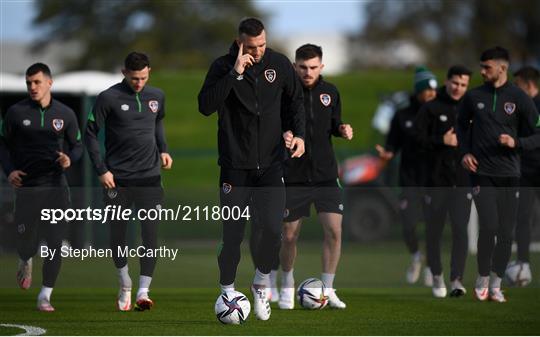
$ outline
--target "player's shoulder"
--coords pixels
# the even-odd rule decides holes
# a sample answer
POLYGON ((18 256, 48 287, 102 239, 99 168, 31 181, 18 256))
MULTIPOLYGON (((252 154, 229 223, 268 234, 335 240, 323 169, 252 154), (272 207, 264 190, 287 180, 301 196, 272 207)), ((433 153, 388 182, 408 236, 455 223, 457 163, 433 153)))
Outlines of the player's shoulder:
POLYGON ((99 93, 97 97, 97 100, 101 100, 113 98, 117 97, 122 91, 123 86, 121 82, 115 84, 99 93))
POLYGON ((163 90, 157 87, 150 86, 146 85, 144 89, 145 93, 149 95, 156 96, 160 99, 163 99, 165 96, 165 94, 163 90))
POLYGON ((271 65, 278 66, 282 66, 287 67, 291 66, 291 62, 287 56, 270 48, 267 48, 265 52, 268 58, 271 65))
POLYGON ((26 98, 10 106, 7 110, 5 115, 5 119, 14 114, 16 114, 21 111, 25 111, 26 110, 32 106, 32 102, 30 98, 26 98))
POLYGON ((321 89, 329 92, 330 94, 339 95, 339 91, 337 87, 332 83, 327 81, 326 79, 321 76, 319 83, 321 89))

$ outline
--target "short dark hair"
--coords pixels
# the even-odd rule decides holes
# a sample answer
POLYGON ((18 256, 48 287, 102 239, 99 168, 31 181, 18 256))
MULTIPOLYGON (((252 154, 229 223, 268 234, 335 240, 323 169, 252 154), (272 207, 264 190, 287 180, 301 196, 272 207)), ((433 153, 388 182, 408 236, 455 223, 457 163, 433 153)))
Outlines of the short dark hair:
POLYGON ((150 61, 147 55, 139 52, 132 52, 126 56, 124 63, 124 67, 126 70, 137 71, 144 69, 146 67, 150 67, 150 61))
POLYGON ((511 61, 510 60, 510 56, 508 50, 504 48, 499 46, 494 47, 486 50, 481 54, 480 61, 495 60, 503 60, 507 62, 511 61))
POLYGON ((52 78, 51 70, 50 69, 46 64, 42 63, 36 63, 32 65, 26 70, 26 75, 27 77, 32 76, 40 72, 41 72, 46 76, 50 78, 52 78))
POLYGON ((260 20, 256 18, 251 17, 249 18, 243 19, 240 23, 238 29, 238 35, 245 34, 252 37, 254 37, 259 36, 262 32, 265 29, 263 24, 260 20))
POLYGON ((527 82, 534 82, 537 86, 540 79, 540 71, 537 69, 531 66, 524 66, 514 73, 514 77, 518 77, 522 79, 527 82))
POLYGON ((450 67, 447 72, 447 79, 451 79, 452 77, 456 75, 459 76, 465 75, 470 77, 472 75, 472 71, 466 67, 462 65, 454 65, 450 67))
POLYGON ((313 58, 318 57, 322 60, 323 53, 321 47, 313 44, 304 44, 297 49, 295 55, 295 59, 298 60, 308 60, 313 58))

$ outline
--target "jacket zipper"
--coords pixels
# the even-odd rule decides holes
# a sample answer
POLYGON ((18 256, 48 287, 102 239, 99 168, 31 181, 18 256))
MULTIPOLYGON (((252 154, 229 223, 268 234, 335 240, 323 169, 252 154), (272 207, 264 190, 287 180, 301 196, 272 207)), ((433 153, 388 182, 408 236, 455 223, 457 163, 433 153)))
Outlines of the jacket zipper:
POLYGON ((257 117, 257 170, 261 169, 260 168, 260 143, 259 139, 260 135, 260 114, 258 100, 258 94, 257 90, 258 86, 258 77, 255 77, 255 105, 257 117))
POLYGON ((136 93, 136 97, 135 95, 138 105, 138 112, 141 112, 142 108, 141 105, 140 96, 139 98, 139 93, 136 93))
POLYGON ((496 110, 497 96, 496 88, 494 88, 493 101, 493 105, 492 110, 495 114, 496 110))
MULTIPOLYGON (((313 110, 313 96, 312 89, 309 89, 310 105, 310 111, 309 111, 311 120, 310 122, 309 129, 309 133, 308 135, 309 139, 310 140, 306 139, 306 143, 308 143, 312 144, 313 134, 314 115, 313 110)), ((311 165, 309 165, 309 172, 308 181, 311 182, 313 178, 313 162, 312 153, 311 149, 310 149, 308 158, 311 165)))
POLYGON ((43 129, 44 125, 44 116, 47 109, 45 108, 39 108, 41 117, 41 126, 43 129))

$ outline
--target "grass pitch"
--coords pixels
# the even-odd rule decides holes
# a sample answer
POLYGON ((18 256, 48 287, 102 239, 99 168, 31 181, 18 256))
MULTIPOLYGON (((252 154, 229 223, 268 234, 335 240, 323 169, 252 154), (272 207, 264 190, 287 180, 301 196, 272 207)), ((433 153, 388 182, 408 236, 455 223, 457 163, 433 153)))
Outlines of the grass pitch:
MULTIPOLYGON (((341 266, 336 280, 339 295, 349 306, 344 310, 309 311, 297 308, 291 311, 281 311, 274 305, 271 319, 265 322, 257 321, 252 313, 244 326, 226 326, 219 323, 214 316, 213 306, 218 294, 215 251, 213 243, 179 243, 167 245, 181 249, 181 257, 174 261, 160 260, 156 269, 151 295, 157 305, 149 312, 118 312, 115 307, 116 283, 113 262, 106 259, 77 260, 64 258, 63 268, 52 298, 57 311, 53 313, 42 313, 35 310, 35 302, 40 282, 40 259, 34 265, 34 286, 26 292, 15 287, 16 256, 3 256, 0 260, 0 323, 21 324, 42 327, 51 335, 535 335, 540 331, 540 301, 539 272, 540 254, 532 254, 533 284, 526 288, 506 288, 507 303, 479 303, 471 295, 476 265, 474 257, 469 257, 466 276, 467 296, 459 299, 436 299, 431 296, 431 290, 420 285, 408 286, 404 280, 404 271, 409 259, 401 243, 388 243, 363 246, 348 244, 344 247, 341 266)), ((320 275, 320 244, 301 243, 295 275, 297 283, 308 277, 320 275)), ((252 298, 248 288, 252 275, 252 267, 248 252, 244 251, 237 278, 237 289, 252 298)), ((130 260, 131 275, 136 285, 137 260, 130 260)), ((22 332, 16 329, 0 327, 0 334, 11 335, 22 332)), ((444 266, 448 267, 448 256, 444 255, 444 266)))

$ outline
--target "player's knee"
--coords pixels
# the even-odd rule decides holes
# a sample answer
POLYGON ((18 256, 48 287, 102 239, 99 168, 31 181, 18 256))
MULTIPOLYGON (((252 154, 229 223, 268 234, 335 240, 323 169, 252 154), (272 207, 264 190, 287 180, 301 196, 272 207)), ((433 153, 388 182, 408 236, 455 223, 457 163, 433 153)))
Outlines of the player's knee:
POLYGON ((282 238, 283 243, 288 244, 294 244, 297 242, 299 234, 298 232, 293 230, 288 230, 286 229, 283 231, 282 238))
POLYGON ((324 240, 329 243, 334 244, 340 243, 341 241, 341 228, 332 228, 326 231, 325 230, 324 240))

